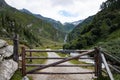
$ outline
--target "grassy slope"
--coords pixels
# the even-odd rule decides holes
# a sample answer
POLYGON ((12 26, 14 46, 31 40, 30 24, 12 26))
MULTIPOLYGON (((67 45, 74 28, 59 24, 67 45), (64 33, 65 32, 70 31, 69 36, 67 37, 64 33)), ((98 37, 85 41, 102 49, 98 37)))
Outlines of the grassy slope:
MULTIPOLYGON (((0 21, 2 18, 3 13, 5 17, 6 16, 9 16, 10 19, 14 19, 17 23, 18 24, 22 26, 18 28, 19 31, 19 29, 23 30, 24 27, 26 29, 26 33, 30 32, 29 33, 31 34, 37 39, 35 43, 35 40, 30 39, 29 36, 24 33, 23 35, 21 32, 18 32, 20 35, 21 40, 25 40, 23 42, 21 41, 23 44, 25 41, 28 42, 30 45, 31 41, 32 43, 41 44, 37 42, 39 42, 43 43, 44 42, 45 44, 45 40, 49 40, 53 41, 62 42, 64 37, 64 33, 61 32, 55 29, 51 24, 44 21, 33 16, 34 15, 29 15, 21 12, 13 8, 9 7, 4 7, 0 8, 0 21), (41 42, 41 38, 42 39, 45 38, 43 42, 43 39, 41 42)), ((2 36, 7 34, 4 33, 1 34, 2 36)), ((0 28, 3 28, 0 30, 4 29, 1 25, 0 26, 0 28)), ((1 24, 3 23, 0 23, 1 24)))

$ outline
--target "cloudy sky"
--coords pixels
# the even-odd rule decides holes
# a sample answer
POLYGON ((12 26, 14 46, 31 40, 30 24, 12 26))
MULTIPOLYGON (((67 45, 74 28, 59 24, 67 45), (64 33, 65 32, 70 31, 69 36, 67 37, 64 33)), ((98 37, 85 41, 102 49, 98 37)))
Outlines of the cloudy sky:
POLYGON ((63 22, 61 23, 67 22, 71 22, 83 19, 88 17, 88 16, 96 14, 100 9, 100 5, 103 4, 101 3, 107 0, 5 0, 8 4, 18 9, 22 9, 23 8, 27 9, 32 12, 37 14, 41 14, 42 16, 52 18, 56 20, 63 22))

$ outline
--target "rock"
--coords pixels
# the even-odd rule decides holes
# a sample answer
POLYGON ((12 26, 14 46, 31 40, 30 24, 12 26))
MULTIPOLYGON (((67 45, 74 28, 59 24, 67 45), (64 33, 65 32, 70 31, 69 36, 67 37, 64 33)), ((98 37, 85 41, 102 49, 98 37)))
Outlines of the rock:
POLYGON ((13 55, 13 47, 14 46, 10 45, 3 49, 4 53, 3 54, 4 57, 11 57, 9 56, 13 55))
POLYGON ((14 72, 18 69, 18 63, 17 63, 12 59, 13 51, 13 46, 12 45, 8 45, 6 41, 0 39, 0 80, 11 80, 9 79, 13 76, 14 72))
POLYGON ((10 80, 10 79, 13 75, 16 70, 17 70, 18 66, 18 64, 14 61, 11 59, 7 60, 5 60, 1 62, 0 63, 0 80, 10 80))
POLYGON ((4 57, 2 57, 4 56, 0 54, 0 62, 2 62, 4 57))
POLYGON ((0 49, 0 55, 4 57, 9 57, 13 55, 13 47, 14 46, 11 45, 7 46, 3 48, 0 49))
POLYGON ((24 76, 22 80, 28 80, 30 79, 26 76, 24 76))
POLYGON ((0 48, 1 48, 8 45, 6 41, 0 39, 0 48))

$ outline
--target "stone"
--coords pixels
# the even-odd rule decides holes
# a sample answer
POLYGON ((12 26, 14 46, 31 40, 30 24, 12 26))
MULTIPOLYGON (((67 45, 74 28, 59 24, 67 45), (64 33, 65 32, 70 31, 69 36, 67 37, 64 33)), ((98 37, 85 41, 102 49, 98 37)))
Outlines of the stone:
POLYGON ((0 39, 0 80, 10 80, 10 79, 18 68, 18 63, 16 62, 12 59, 13 51, 13 46, 12 45, 8 45, 6 41, 0 39))
POLYGON ((9 57, 13 55, 13 46, 11 45, 9 45, 5 47, 0 49, 0 55, 4 57, 9 57))
POLYGON ((3 56, 5 57, 9 57, 13 55, 13 47, 14 46, 10 45, 6 47, 2 50, 4 51, 3 56))
POLYGON ((2 57, 4 56, 0 54, 0 62, 2 62, 4 57, 2 57))
POLYGON ((0 48, 1 48, 8 45, 6 41, 0 39, 0 48))
POLYGON ((28 80, 30 79, 26 76, 25 76, 21 79, 24 80, 28 80))
POLYGON ((13 76, 14 72, 18 69, 18 64, 14 61, 11 59, 7 60, 5 60, 1 62, 0 63, 0 80, 11 80, 9 79, 13 76))

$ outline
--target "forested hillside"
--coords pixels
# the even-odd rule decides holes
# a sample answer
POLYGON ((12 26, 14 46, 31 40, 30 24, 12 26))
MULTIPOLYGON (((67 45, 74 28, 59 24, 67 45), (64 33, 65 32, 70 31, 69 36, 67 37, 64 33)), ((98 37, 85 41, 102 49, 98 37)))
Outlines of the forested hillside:
POLYGON ((44 40, 49 40, 53 41, 62 42, 64 38, 64 33, 59 31, 56 29, 49 23, 37 18, 34 16, 21 12, 18 10, 14 8, 13 8, 6 4, 4 0, 0 0, 0 37, 9 38, 7 37, 12 37, 12 36, 14 32, 18 34, 19 34, 20 38, 20 42, 25 44, 27 45, 32 44, 37 45, 35 46, 41 45, 47 41, 44 40))
POLYGON ((32 15, 36 17, 37 18, 41 19, 46 22, 50 23, 54 28, 64 33, 68 33, 72 31, 72 30, 77 26, 75 25, 82 22, 82 20, 73 22, 67 22, 63 24, 59 21, 57 21, 53 19, 45 17, 43 17, 43 16, 39 14, 35 14, 31 12, 26 9, 21 9, 20 11, 24 13, 32 15))
POLYGON ((114 55, 116 55, 120 57, 120 28, 120 0, 108 0, 102 4, 101 7, 101 11, 100 11, 95 15, 94 16, 93 20, 91 21, 89 21, 87 25, 83 25, 79 24, 69 35, 68 39, 68 43, 63 46, 64 48, 69 49, 76 49, 89 48, 93 46, 97 46, 98 45, 109 51, 114 55))

